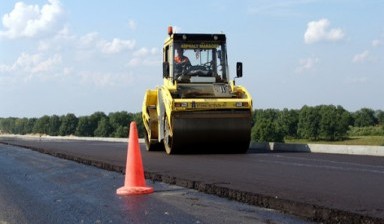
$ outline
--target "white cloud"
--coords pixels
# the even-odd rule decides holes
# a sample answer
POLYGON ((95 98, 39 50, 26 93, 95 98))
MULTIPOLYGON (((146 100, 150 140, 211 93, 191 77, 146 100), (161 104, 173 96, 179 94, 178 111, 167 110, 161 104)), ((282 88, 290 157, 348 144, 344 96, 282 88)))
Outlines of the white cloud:
POLYGON ((35 54, 30 54, 23 52, 16 60, 12 65, 6 65, 4 64, 0 65, 0 74, 4 74, 8 76, 11 81, 12 78, 13 82, 22 81, 27 81, 35 78, 33 77, 38 77, 43 80, 47 80, 51 77, 54 77, 58 68, 62 62, 62 57, 58 54, 54 54, 53 56, 49 57, 39 53, 35 54))
POLYGON ((77 42, 77 48, 80 49, 87 49, 91 51, 93 51, 96 49, 100 51, 105 54, 114 54, 119 53, 125 50, 132 50, 134 49, 136 45, 136 41, 134 39, 130 40, 129 39, 123 40, 125 39, 114 38, 110 41, 104 39, 100 37, 100 36, 97 32, 93 32, 84 35, 78 38, 75 39, 79 40, 77 42))
POLYGON ((91 33, 85 34, 85 35, 80 37, 79 40, 79 47, 81 48, 94 47, 99 38, 99 36, 97 32, 93 32, 91 33))
POLYGON ((299 61, 299 65, 296 69, 297 74, 298 73, 302 73, 306 71, 313 70, 315 66, 315 65, 319 63, 319 59, 317 58, 312 58, 311 57, 304 59, 300 59, 299 61))
POLYGON ((358 54, 355 55, 352 60, 355 63, 360 63, 364 62, 368 60, 370 54, 368 50, 363 51, 362 53, 358 54))
POLYGON ((138 58, 133 58, 128 62, 128 66, 131 67, 135 67, 140 65, 141 64, 141 60, 138 58))
POLYGON ((159 51, 157 50, 159 49, 155 48, 149 49, 144 47, 138 50, 133 53, 133 56, 138 57, 145 57, 157 55, 159 51))
POLYGON ((147 48, 142 48, 138 50, 133 53, 134 56, 139 57, 144 57, 148 55, 149 51, 147 48))
POLYGON ((136 30, 137 26, 136 22, 135 21, 131 19, 131 20, 128 21, 128 25, 129 29, 134 30, 136 30))
POLYGON ((135 41, 133 40, 122 40, 118 38, 114 38, 111 42, 105 41, 104 40, 100 42, 100 47, 102 52, 108 54, 113 54, 118 53, 126 49, 131 50, 135 47, 135 41))
POLYGON ((48 52, 59 51, 63 49, 73 49, 73 43, 78 43, 79 41, 75 35, 71 33, 68 27, 65 27, 60 30, 53 36, 52 36, 45 38, 41 38, 38 40, 37 47, 37 51, 40 52, 48 52))
POLYGON ((374 39, 376 40, 373 40, 371 44, 373 48, 374 47, 381 47, 379 46, 383 45, 383 41, 379 39, 374 39))
POLYGON ((157 48, 152 48, 151 50, 151 54, 156 55, 157 55, 159 51, 158 50, 157 48))
POLYGON ((76 38, 74 34, 72 34, 68 26, 64 26, 62 29, 57 32, 54 38, 56 39, 67 40, 72 40, 76 38))
MULTIPOLYGON (((158 49, 154 48, 136 48, 136 41, 133 39, 114 38, 106 39, 96 32, 90 32, 83 35, 77 35, 71 32, 69 25, 58 27, 53 27, 54 23, 49 24, 50 18, 54 20, 55 11, 48 6, 59 5, 59 1, 49 0, 47 4, 40 8, 36 5, 27 5, 23 3, 17 3, 14 10, 6 16, 13 19, 20 18, 20 23, 12 22, 13 26, 5 26, 4 32, 0 30, 0 37, 14 38, 19 37, 39 37, 33 39, 35 44, 21 53, 13 61, 5 63, 0 62, 0 78, 1 84, 8 83, 28 82, 35 81, 39 82, 48 80, 52 81, 72 83, 79 82, 85 85, 91 85, 101 87, 114 86, 128 84, 132 84, 134 78, 126 74, 132 72, 135 68, 127 68, 126 60, 130 62, 127 67, 161 65, 161 56, 158 49), (37 26, 37 21, 46 21, 45 30, 43 26, 37 26), (40 36, 40 32, 50 32, 51 35, 40 36), (35 23, 34 27, 29 24, 35 23)), ((130 28, 134 29, 137 25, 133 20, 129 20, 130 28)))
POLYGON ((39 61, 31 70, 32 73, 39 73, 48 72, 52 70, 57 65, 61 64, 62 60, 61 56, 57 54, 56 54, 51 57, 44 60, 39 61))
POLYGON ((4 15, 2 19, 2 23, 5 29, 6 30, 0 31, 0 37, 6 37, 12 39, 20 37, 34 37, 53 30, 57 28, 55 26, 63 13, 63 9, 59 0, 47 0, 49 2, 41 7, 37 5, 28 5, 22 2, 17 2, 11 12, 4 15))
POLYGON ((47 51, 51 48, 51 44, 47 41, 39 41, 38 46, 38 51, 47 51))
POLYGON ((156 48, 149 49, 144 47, 138 50, 133 53, 134 58, 133 58, 128 62, 128 66, 131 67, 135 67, 141 65, 145 65, 150 66, 157 65, 161 64, 161 57, 159 54, 159 50, 156 48))
POLYGON ((97 72, 85 71, 80 73, 79 72, 80 81, 81 83, 86 84, 86 85, 91 83, 95 86, 100 87, 118 86, 122 86, 129 85, 133 83, 134 79, 132 75, 127 75, 126 73, 122 74, 116 73, 103 73, 97 72))
POLYGON ((312 21, 307 24, 307 29, 305 32, 304 36, 304 40, 306 44, 310 44, 322 41, 332 41, 330 42, 342 40, 344 38, 345 34, 340 28, 336 28, 332 29, 329 28, 330 24, 329 20, 325 19, 321 19, 317 21, 312 21))
POLYGON ((56 65, 60 64, 61 62, 61 56, 57 54, 56 54, 51 57, 47 58, 40 54, 33 54, 31 55, 23 52, 17 59, 13 65, 9 67, 9 71, 21 71, 34 74, 35 73, 45 72, 49 72, 56 65))

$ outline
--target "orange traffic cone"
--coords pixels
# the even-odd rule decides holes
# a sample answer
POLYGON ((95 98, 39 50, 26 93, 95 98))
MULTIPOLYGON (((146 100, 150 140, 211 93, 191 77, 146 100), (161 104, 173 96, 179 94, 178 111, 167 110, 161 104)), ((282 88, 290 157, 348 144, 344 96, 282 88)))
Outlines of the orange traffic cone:
POLYGON ((119 195, 148 194, 154 191, 152 187, 147 187, 145 182, 143 166, 138 137, 137 127, 135 122, 131 122, 130 127, 129 142, 128 147, 126 167, 125 180, 124 186, 117 189, 116 192, 119 195))

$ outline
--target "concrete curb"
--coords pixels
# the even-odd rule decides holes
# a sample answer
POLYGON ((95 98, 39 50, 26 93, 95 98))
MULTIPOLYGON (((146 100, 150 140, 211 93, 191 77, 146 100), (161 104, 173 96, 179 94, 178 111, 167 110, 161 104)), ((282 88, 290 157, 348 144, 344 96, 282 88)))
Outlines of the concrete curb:
POLYGON ((384 156, 384 146, 377 146, 347 145, 341 145, 319 144, 297 144, 275 143, 251 143, 250 149, 254 151, 267 152, 304 152, 321 153, 340 154, 357 155, 380 156, 384 156))

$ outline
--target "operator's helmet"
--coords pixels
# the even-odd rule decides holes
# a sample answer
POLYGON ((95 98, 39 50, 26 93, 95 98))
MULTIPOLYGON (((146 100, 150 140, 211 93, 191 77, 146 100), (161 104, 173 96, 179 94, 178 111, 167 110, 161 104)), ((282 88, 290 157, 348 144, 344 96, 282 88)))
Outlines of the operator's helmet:
POLYGON ((176 45, 175 49, 177 50, 175 51, 179 54, 177 55, 183 55, 184 51, 179 45, 176 45))

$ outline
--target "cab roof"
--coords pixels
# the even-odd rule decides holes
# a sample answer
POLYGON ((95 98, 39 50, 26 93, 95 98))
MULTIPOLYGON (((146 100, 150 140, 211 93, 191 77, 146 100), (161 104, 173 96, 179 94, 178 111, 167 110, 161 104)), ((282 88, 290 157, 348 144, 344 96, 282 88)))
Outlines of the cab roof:
POLYGON ((226 41, 226 37, 225 34, 200 34, 182 33, 174 33, 168 37, 165 42, 166 43, 167 43, 173 40, 174 41, 180 41, 184 42, 195 41, 211 41, 224 42, 226 41))
POLYGON ((197 34, 175 33, 171 36, 173 36, 173 40, 196 41, 225 41, 226 39, 225 34, 197 34))

